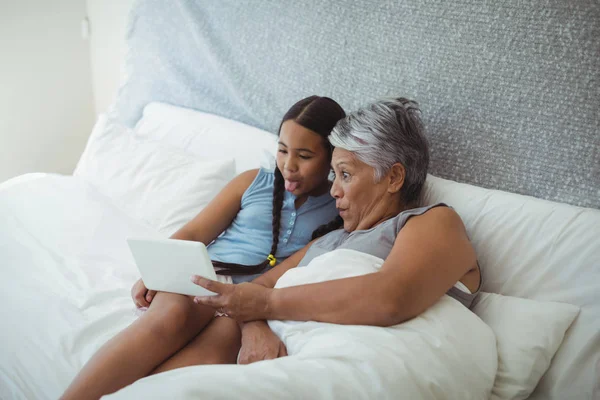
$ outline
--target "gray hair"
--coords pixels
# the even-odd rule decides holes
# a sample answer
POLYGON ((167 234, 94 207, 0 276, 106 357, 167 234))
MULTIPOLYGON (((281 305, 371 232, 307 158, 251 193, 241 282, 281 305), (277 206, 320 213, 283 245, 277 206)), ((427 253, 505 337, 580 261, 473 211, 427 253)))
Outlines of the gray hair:
POLYGON ((334 146, 354 153, 358 159, 374 168, 375 172, 374 180, 378 183, 396 162, 403 165, 405 169, 405 179, 401 192, 402 200, 407 204, 413 204, 418 202, 427 174, 429 162, 429 150, 420 116, 420 111, 416 102, 403 98, 380 100, 350 114, 336 124, 329 138, 330 143, 334 146))

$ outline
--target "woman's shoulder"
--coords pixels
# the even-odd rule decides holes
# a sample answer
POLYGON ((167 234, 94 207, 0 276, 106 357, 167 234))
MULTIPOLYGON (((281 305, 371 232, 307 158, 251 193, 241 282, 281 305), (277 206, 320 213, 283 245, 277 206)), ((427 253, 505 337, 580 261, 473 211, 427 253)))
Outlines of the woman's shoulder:
POLYGON ((431 206, 419 208, 417 212, 409 213, 399 220, 396 229, 396 236, 402 228, 410 227, 411 231, 418 232, 422 234, 426 234, 435 232, 439 233, 444 232, 451 235, 467 235, 467 230, 459 214, 451 207, 443 203, 439 203, 431 206))
POLYGON ((406 221, 407 222, 415 217, 421 217, 419 218, 415 218, 414 221, 422 221, 426 220, 439 223, 452 224, 460 223, 462 226, 462 220, 458 213, 450 206, 444 203, 438 203, 431 205, 417 208, 405 211, 406 221))
POLYGON ((449 218, 460 218, 453 208, 444 203, 435 203, 435 204, 413 208, 403 211, 394 218, 395 219, 396 233, 398 233, 410 220, 412 225, 417 221, 447 220, 449 218))

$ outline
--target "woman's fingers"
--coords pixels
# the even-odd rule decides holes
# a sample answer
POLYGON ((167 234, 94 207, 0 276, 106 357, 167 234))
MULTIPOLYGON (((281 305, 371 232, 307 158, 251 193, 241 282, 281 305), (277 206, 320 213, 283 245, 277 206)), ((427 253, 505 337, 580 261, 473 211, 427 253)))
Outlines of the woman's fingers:
MULTIPOLYGON (((278 353, 267 348, 248 350, 242 348, 238 362, 238 364, 243 365, 250 364, 258 361, 262 361, 266 360, 275 359, 281 356, 278 353)), ((281 351, 281 349, 278 350, 281 351)))
POLYGON ((244 346, 242 346, 237 363, 240 365, 246 365, 251 363, 251 356, 247 350, 244 346))
POLYGON ((210 306, 236 320, 242 322, 266 319, 269 308, 269 295, 273 289, 269 289, 263 286, 252 283, 230 284, 226 284, 199 277, 193 277, 193 281, 201 286, 218 294, 211 296, 199 296, 194 298, 194 303, 210 306))
POLYGON ((214 296, 198 296, 194 298, 194 303, 205 305, 216 309, 222 312, 227 312, 222 307, 227 303, 223 299, 221 295, 214 296))
POLYGON ((285 345, 282 341, 280 341, 279 348, 279 352, 277 356, 278 358, 280 357, 284 357, 288 355, 286 346, 285 345))
POLYGON ((224 312, 223 307, 227 305, 227 301, 223 295, 231 292, 234 285, 222 283, 201 277, 194 274, 191 278, 192 282, 212 292, 217 293, 217 295, 211 296, 198 296, 193 299, 196 304, 203 304, 224 312))
POLYGON ((231 290, 231 284, 227 284, 216 281, 210 280, 197 275, 192 275, 191 279, 193 283, 202 287, 212 292, 220 294, 224 294, 231 290))

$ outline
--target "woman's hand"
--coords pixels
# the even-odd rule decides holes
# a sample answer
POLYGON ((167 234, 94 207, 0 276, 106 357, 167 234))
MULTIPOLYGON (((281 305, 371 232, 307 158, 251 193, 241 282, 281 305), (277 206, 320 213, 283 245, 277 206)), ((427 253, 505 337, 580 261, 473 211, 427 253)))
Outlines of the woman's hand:
POLYGON ((270 296, 273 290, 254 283, 227 284, 214 281, 198 276, 192 276, 192 282, 208 290, 218 294, 213 296, 201 296, 193 298, 195 303, 209 306, 214 308, 219 312, 224 313, 240 322, 268 319, 269 313, 269 302, 270 296))
POLYGON ((157 291, 152 290, 148 290, 145 286, 141 278, 132 286, 131 292, 132 298, 137 308, 149 307, 157 291))
POLYGON ((271 330, 265 321, 253 321, 244 324, 242 331, 242 344, 238 359, 238 364, 248 364, 259 361, 272 359, 287 356, 287 350, 284 344, 271 330))

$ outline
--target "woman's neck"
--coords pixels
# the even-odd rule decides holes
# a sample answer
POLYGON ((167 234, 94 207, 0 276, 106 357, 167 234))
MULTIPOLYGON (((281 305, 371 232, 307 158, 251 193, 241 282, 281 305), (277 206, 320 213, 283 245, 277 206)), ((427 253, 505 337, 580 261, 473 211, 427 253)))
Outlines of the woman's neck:
POLYGON ((387 204, 387 206, 380 209, 374 211, 369 217, 365 218, 365 220, 360 222, 355 230, 366 230, 371 229, 384 222, 390 219, 395 217, 402 212, 410 208, 401 202, 397 201, 392 201, 388 202, 382 201, 378 204, 387 204))

